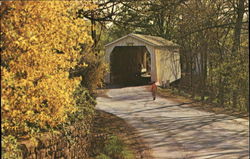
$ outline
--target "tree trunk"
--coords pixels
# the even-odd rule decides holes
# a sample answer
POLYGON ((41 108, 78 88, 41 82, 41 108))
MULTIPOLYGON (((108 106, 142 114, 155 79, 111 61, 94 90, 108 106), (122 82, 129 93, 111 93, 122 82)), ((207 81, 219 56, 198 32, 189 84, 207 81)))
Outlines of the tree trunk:
POLYGON ((92 20, 91 21, 91 36, 94 42, 93 44, 93 48, 97 47, 96 46, 97 41, 96 32, 96 27, 95 29, 96 23, 94 19, 94 12, 92 12, 91 15, 92 20))
POLYGON ((203 63, 204 61, 203 65, 204 63, 203 68, 203 87, 202 100, 204 100, 205 94, 206 96, 207 88, 207 63, 208 59, 206 58, 208 58, 207 53, 207 44, 205 44, 204 56, 204 60, 203 63))
MULTIPOLYGON (((235 26, 234 31, 234 36, 232 49, 232 53, 233 57, 237 56, 237 54, 240 48, 240 41, 242 25, 244 12, 244 0, 239 0, 237 5, 238 5, 237 9, 236 13, 237 11, 237 17, 235 26)), ((236 90, 233 90, 232 99, 233 97, 233 107, 237 107, 238 101, 237 102, 237 97, 238 95, 236 90)))
POLYGON ((204 76, 205 76, 204 71, 204 47, 203 42, 201 48, 203 49, 199 52, 201 52, 200 63, 201 70, 200 74, 201 78, 200 77, 201 81, 199 82, 201 82, 200 89, 199 87, 201 94, 201 100, 204 101, 204 83, 205 85, 204 76))
POLYGON ((222 77, 220 77, 219 84, 219 102, 220 106, 224 107, 224 91, 225 87, 224 89, 224 83, 222 79, 222 77))
POLYGON ((233 54, 237 54, 238 51, 240 47, 240 39, 242 26, 244 11, 245 10, 244 3, 245 0, 239 0, 238 2, 238 6, 236 11, 237 13, 237 17, 235 26, 234 31, 234 39, 233 43, 232 52, 233 54))

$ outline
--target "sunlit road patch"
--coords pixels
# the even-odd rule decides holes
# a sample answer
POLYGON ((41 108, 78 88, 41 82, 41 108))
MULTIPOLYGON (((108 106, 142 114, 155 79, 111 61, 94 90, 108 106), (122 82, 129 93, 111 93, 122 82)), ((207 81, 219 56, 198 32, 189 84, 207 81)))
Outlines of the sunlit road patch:
POLYGON ((140 135, 149 146, 155 159, 181 159, 185 158, 192 159, 249 159, 249 124, 248 120, 242 119, 226 115, 211 113, 194 109, 183 103, 177 103, 173 101, 159 97, 154 101, 152 100, 151 93, 147 91, 146 86, 140 86, 138 87, 130 87, 115 89, 110 89, 107 93, 108 97, 97 97, 97 108, 116 115, 124 119, 139 131, 140 135))

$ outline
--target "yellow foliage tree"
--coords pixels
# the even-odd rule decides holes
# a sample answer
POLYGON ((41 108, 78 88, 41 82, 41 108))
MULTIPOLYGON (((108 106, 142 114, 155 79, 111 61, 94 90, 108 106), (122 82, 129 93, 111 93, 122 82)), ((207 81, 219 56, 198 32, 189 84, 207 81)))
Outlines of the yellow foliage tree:
POLYGON ((87 1, 82 2, 78 1, 7 1, 2 3, 0 8, 1 22, 1 53, 2 59, 1 63, 2 79, 1 83, 2 93, 1 101, 2 117, 2 128, 5 134, 18 134, 22 135, 31 132, 33 128, 45 129, 49 128, 53 128, 66 121, 68 114, 76 110, 74 99, 72 97, 73 92, 80 82, 80 78, 69 79, 69 69, 74 67, 77 63, 80 55, 80 43, 86 46, 90 46, 92 42, 89 32, 89 26, 88 22, 82 19, 76 18, 76 13, 77 9, 82 8, 89 10, 95 7, 87 1))

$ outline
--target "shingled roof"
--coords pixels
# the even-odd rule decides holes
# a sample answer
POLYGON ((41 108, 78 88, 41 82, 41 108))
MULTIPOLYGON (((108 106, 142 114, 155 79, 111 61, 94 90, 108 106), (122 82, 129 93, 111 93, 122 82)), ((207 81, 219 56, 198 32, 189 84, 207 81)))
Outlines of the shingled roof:
POLYGON ((105 45, 106 46, 113 44, 123 39, 124 39, 129 36, 134 38, 138 40, 140 40, 150 45, 163 47, 170 46, 179 46, 179 45, 174 43, 171 41, 165 39, 161 37, 148 35, 138 34, 132 33, 130 34, 129 34, 114 41, 105 45))

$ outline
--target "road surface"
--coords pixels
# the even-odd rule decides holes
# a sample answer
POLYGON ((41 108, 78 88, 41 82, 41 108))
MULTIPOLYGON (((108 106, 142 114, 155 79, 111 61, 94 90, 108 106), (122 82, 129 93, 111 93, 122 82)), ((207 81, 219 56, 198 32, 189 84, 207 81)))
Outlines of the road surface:
POLYGON ((183 103, 177 103, 168 99, 157 97, 156 101, 152 101, 151 93, 147 91, 146 86, 140 86, 136 87, 132 87, 109 89, 107 93, 107 97, 97 97, 97 108, 116 115, 126 120, 130 124, 138 130, 139 134, 149 147, 154 159, 249 159, 249 124, 248 120, 238 118, 221 114, 216 114, 197 110, 183 103))

